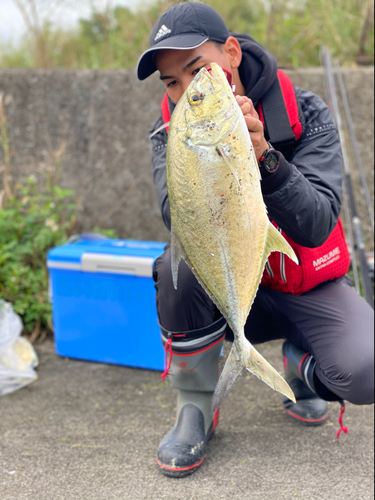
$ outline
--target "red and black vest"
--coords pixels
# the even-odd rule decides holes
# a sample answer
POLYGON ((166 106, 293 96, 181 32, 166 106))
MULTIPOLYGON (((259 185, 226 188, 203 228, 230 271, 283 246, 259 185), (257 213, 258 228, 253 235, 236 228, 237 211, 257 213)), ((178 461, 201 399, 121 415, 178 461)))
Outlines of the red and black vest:
MULTIPOLYGON (((294 242, 275 222, 271 221, 289 243, 295 252, 299 260, 299 265, 295 264, 290 258, 279 252, 273 252, 269 257, 261 281, 261 285, 286 293, 297 295, 307 292, 323 282, 344 276, 349 271, 350 261, 350 255, 348 251, 341 218, 324 244, 316 248, 304 247, 294 242)), ((288 161, 296 144, 303 132, 303 126, 293 85, 290 79, 286 74, 279 70, 278 78, 258 105, 259 116, 264 125, 266 134, 275 149, 283 153, 288 161)), ((165 94, 162 104, 162 114, 164 123, 168 123, 171 119, 167 94, 165 94)))

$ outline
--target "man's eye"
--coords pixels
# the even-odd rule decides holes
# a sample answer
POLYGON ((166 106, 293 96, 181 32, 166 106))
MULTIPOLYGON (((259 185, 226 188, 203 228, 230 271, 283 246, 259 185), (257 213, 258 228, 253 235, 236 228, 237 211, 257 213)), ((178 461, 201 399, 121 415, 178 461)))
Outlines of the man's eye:
POLYGON ((196 75, 204 66, 202 66, 200 67, 195 69, 192 73, 192 74, 196 75))
POLYGON ((177 82, 175 81, 171 81, 173 82, 169 82, 166 86, 168 87, 166 88, 170 88, 174 86, 174 84, 175 86, 177 82))

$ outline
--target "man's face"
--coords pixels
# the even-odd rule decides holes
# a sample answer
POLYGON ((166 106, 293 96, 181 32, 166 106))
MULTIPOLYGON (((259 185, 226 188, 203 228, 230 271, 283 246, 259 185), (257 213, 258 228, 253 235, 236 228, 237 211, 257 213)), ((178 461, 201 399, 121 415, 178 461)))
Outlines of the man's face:
POLYGON ((188 50, 165 49, 157 52, 155 61, 160 74, 160 78, 163 82, 166 88, 167 93, 173 102, 177 103, 191 82, 202 67, 209 67, 213 61, 226 69, 231 70, 231 62, 230 55, 226 49, 226 45, 219 46, 213 42, 209 41, 197 48, 188 50))

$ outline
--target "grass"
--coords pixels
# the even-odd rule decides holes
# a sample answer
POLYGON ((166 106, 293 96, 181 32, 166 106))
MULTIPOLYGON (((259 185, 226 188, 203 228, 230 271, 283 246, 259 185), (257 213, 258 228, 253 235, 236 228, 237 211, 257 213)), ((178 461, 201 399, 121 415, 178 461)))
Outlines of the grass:
MULTIPOLYGON (((374 43, 373 3, 368 0, 277 0, 206 0, 202 2, 213 7, 221 14, 230 31, 250 34, 275 55, 281 66, 295 67, 320 66, 319 48, 322 44, 331 50, 333 57, 337 57, 342 65, 352 65, 356 63, 374 63, 374 43)), ((139 55, 148 48, 150 33, 156 21, 167 8, 177 4, 180 0, 156 0, 134 10, 119 6, 102 10, 93 10, 89 19, 81 19, 75 29, 61 29, 51 24, 48 19, 38 25, 30 15, 28 19, 29 32, 18 46, 10 45, 0 47, 0 67, 7 68, 132 68, 136 65, 139 55)))

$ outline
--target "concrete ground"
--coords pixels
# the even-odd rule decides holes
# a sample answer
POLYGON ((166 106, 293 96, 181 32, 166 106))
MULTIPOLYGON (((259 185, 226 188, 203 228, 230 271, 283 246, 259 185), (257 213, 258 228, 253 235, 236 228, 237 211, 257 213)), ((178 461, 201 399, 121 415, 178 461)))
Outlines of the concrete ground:
MULTIPOLYGON (((373 407, 358 407, 348 404, 344 422, 349 428, 349 434, 342 434, 339 444, 335 443, 339 405, 331 404, 329 422, 319 428, 305 428, 289 420, 281 408, 281 397, 252 376, 243 376, 235 385, 222 408, 219 427, 207 450, 207 458, 200 470, 190 477, 180 480, 163 477, 157 470, 154 457, 158 442, 173 423, 175 395, 160 379, 160 373, 59 358, 55 355, 53 342, 50 338, 37 348, 40 359, 39 380, 28 387, 0 399, 0 500, 7 500, 130 500, 187 499, 270 500, 365 500, 374 498, 373 438, 374 424, 373 407)), ((276 368, 281 371, 280 340, 264 345, 259 349, 276 368)))

